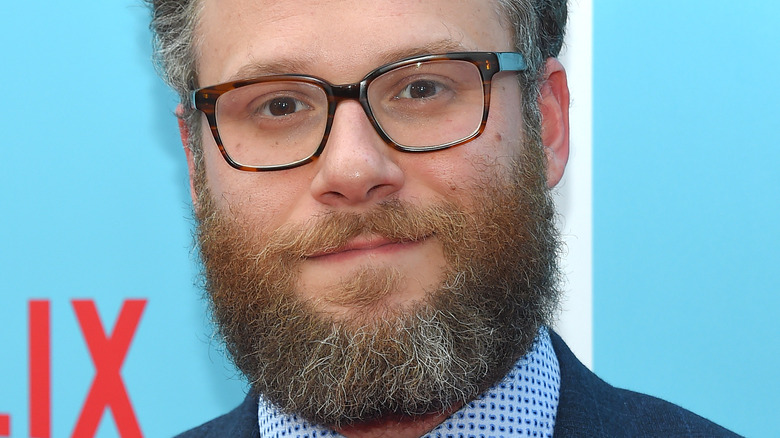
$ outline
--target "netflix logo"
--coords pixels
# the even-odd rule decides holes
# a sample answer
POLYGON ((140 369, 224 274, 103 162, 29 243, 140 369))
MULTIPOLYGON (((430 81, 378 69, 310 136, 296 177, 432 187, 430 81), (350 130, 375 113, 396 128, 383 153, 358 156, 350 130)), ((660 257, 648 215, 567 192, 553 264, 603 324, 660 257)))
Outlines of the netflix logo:
MULTIPOLYGON (((77 438, 94 436, 103 417, 110 411, 121 437, 141 437, 142 433, 120 371, 142 317, 147 299, 125 299, 116 321, 101 321, 95 301, 87 299, 73 299, 70 303, 95 369, 95 374, 77 418, 74 418, 70 436, 77 438)), ((51 420, 52 412, 52 383, 51 301, 45 300, 29 300, 28 305, 29 436, 33 438, 50 438, 52 434, 51 420)), ((0 437, 10 437, 13 425, 12 416, 0 405, 0 437)))

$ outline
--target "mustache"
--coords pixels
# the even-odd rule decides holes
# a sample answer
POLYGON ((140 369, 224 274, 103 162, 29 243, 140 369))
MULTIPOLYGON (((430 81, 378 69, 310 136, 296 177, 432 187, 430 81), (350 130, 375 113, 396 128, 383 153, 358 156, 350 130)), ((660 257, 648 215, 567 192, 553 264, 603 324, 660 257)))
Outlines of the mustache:
POLYGON ((466 216, 454 205, 446 202, 431 206, 419 207, 394 199, 385 201, 368 211, 359 213, 338 211, 324 213, 308 221, 302 225, 283 225, 268 236, 265 246, 258 254, 258 258, 263 259, 272 255, 277 257, 282 256, 289 262, 305 258, 314 254, 320 254, 336 251, 348 245, 351 240, 361 235, 376 236, 395 242, 414 242, 436 234, 451 235, 466 224, 466 216))

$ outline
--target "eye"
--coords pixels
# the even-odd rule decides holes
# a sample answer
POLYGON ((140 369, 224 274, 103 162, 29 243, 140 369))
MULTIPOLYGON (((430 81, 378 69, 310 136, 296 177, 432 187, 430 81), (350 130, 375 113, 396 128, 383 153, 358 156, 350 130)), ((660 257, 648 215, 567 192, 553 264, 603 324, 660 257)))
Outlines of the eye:
POLYGON ((419 80, 416 80, 406 85, 396 97, 398 99, 427 99, 432 98, 439 94, 444 89, 444 85, 436 81, 427 79, 423 79, 419 80))
POLYGON ((309 105, 295 98, 287 96, 279 96, 271 99, 263 103, 257 108, 257 112, 262 116, 281 117, 288 116, 300 111, 310 109, 309 105))

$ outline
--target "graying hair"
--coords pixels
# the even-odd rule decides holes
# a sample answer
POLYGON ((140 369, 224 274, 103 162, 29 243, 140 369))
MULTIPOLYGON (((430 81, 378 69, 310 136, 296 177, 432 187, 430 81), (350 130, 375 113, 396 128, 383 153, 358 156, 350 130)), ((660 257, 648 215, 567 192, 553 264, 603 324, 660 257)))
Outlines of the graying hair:
POLYGON ((567 17, 568 13, 567 0, 496 0, 499 15, 506 21, 510 29, 514 29, 514 49, 523 54, 529 68, 518 75, 522 93, 522 110, 524 122, 525 135, 534 140, 536 144, 541 145, 541 116, 537 100, 539 93, 539 88, 545 69, 546 59, 557 57, 563 45, 567 17))
POLYGON ((189 106, 190 92, 198 87, 197 70, 198 46, 196 30, 202 8, 202 0, 145 0, 152 12, 151 28, 153 36, 155 64, 160 75, 173 90, 177 93, 182 104, 182 111, 176 113, 185 123, 189 131, 189 148, 195 157, 196 163, 200 163, 201 155, 200 113, 189 106))
MULTIPOLYGON (((159 73, 178 94, 183 105, 183 112, 177 115, 188 125, 190 134, 189 145, 198 163, 201 155, 200 120, 199 113, 188 106, 189 93, 199 87, 196 65, 198 57, 198 45, 196 29, 202 7, 202 0, 146 0, 152 11, 151 28, 154 34, 155 58, 159 73)), ((536 103, 539 90, 539 82, 543 74, 546 58, 557 56, 563 44, 567 13, 567 0, 495 0, 499 13, 515 31, 514 42, 517 50, 525 56, 529 67, 519 78, 523 91, 523 112, 527 135, 538 136, 540 115, 536 103)))

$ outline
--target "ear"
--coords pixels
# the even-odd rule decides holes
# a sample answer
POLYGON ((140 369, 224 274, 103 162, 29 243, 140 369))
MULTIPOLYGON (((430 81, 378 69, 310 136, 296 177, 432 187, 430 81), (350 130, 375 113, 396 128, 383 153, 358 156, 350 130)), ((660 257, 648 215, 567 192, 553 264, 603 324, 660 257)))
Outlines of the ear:
POLYGON ((569 93, 565 69, 556 58, 547 58, 545 72, 545 78, 540 90, 539 103, 542 119, 542 140, 545 150, 547 161, 547 187, 554 187, 562 178, 569 154, 569 93))
POLYGON ((178 119, 179 129, 183 148, 186 156, 188 168, 190 185, 190 192, 193 206, 197 211, 198 205, 198 197, 194 185, 195 169, 195 165, 192 151, 189 145, 190 134, 189 129, 183 117, 184 111, 183 105, 179 104, 176 109, 176 115, 178 119))

